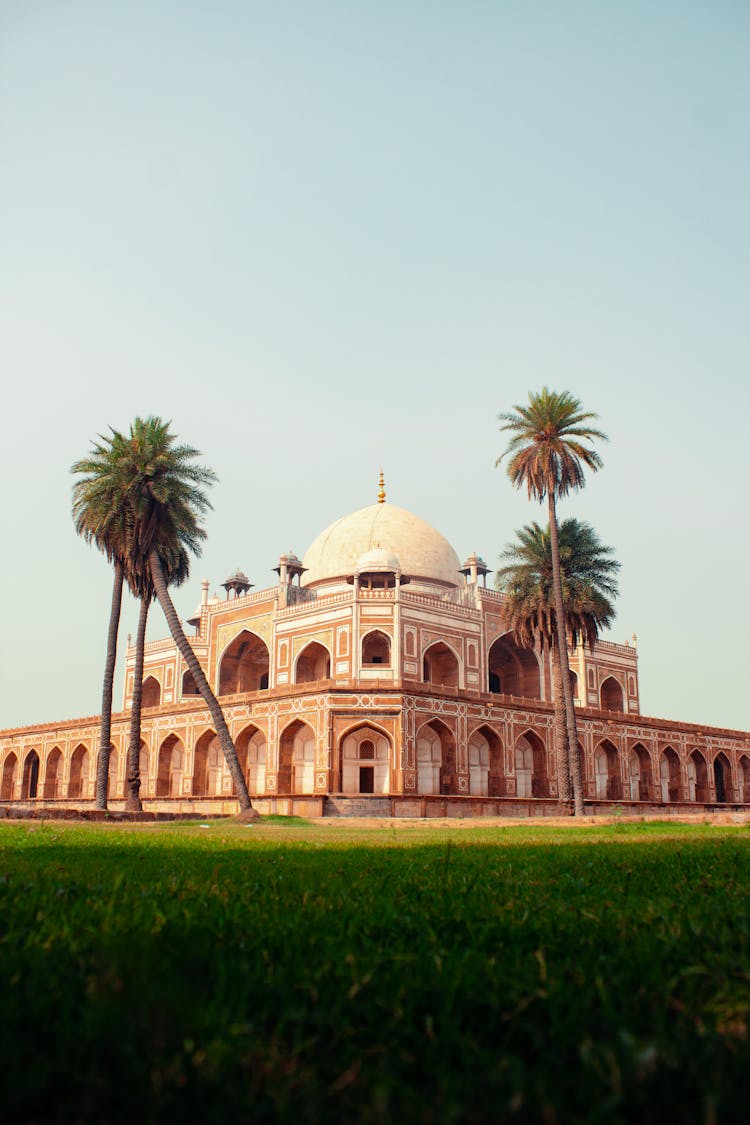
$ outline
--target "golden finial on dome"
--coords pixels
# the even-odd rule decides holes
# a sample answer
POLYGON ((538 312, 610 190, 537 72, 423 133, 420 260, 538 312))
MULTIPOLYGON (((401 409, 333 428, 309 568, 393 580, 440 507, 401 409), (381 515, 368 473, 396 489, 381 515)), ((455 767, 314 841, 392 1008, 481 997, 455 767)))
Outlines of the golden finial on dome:
POLYGON ((380 504, 384 503, 386 498, 384 479, 384 475, 381 468, 379 476, 379 487, 377 495, 377 499, 380 504))

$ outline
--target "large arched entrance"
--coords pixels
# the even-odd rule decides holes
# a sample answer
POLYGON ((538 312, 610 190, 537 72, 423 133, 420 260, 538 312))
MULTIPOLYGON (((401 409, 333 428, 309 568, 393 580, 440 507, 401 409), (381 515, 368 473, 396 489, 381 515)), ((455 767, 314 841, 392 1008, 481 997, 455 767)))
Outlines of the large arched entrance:
POLYGON ((156 783, 156 797, 175 797, 181 795, 184 766, 184 747, 181 741, 175 734, 171 734, 161 744, 158 755, 158 769, 156 783))
POLYGON ((390 739, 381 731, 368 725, 347 732, 342 738, 340 748, 342 793, 350 794, 387 794, 390 790, 390 739))
POLYGON ((219 695, 228 695, 267 689, 269 684, 270 655, 265 642, 257 635, 244 629, 227 647, 221 660, 219 674, 219 695))
POLYGON ((596 748, 594 757, 595 769, 595 791, 597 800, 622 800, 622 786, 619 767, 619 758, 617 750, 613 743, 608 740, 603 740, 596 748))
POLYGON ((517 739, 515 746, 516 792, 519 797, 545 797, 549 795, 549 787, 546 760, 546 750, 543 742, 535 732, 529 730, 517 739))
POLYGON ((440 720, 435 719, 423 725, 417 733, 417 749, 418 791, 423 794, 451 794, 457 792, 457 779, 455 737, 450 729, 440 720))
POLYGON ((434 686, 459 687, 459 664, 455 653, 444 642, 436 642, 427 649, 423 656, 423 681, 434 686))
POLYGON ((21 791, 21 799, 36 799, 38 791, 39 769, 40 763, 38 753, 33 749, 27 753, 24 763, 21 791))
POLYGON ((634 801, 647 801, 651 799, 653 784, 653 776, 650 756, 646 748, 641 743, 637 743, 631 748, 628 758, 628 762, 630 786, 630 799, 634 801))
POLYGON ((731 768, 728 760, 724 754, 720 752, 716 757, 714 761, 714 776, 716 792, 716 799, 717 803, 724 803, 731 802, 733 798, 733 792, 731 768))
POLYGON ((277 792, 284 794, 310 794, 314 792, 315 758, 316 739, 313 729, 306 723, 300 720, 296 720, 282 731, 279 746, 279 762, 277 784, 277 792))
POLYGON ((329 651, 321 644, 317 642, 311 642, 301 651, 297 659, 294 679, 296 684, 312 683, 325 680, 330 678, 331 660, 329 651))
POLYGON ((483 725, 473 732, 469 739, 469 786, 471 795, 501 796, 506 792, 502 743, 499 737, 489 726, 483 725))
POLYGON ((698 749, 694 749, 688 758, 687 764, 688 800, 704 803, 709 800, 709 790, 707 766, 703 755, 698 749))
POLYGON ((666 747, 660 758, 660 780, 661 798, 663 802, 675 802, 680 800, 680 772, 679 759, 675 751, 670 747, 666 747))
POLYGON ((59 747, 54 747, 47 756, 43 792, 44 799, 57 799, 60 795, 60 785, 62 778, 62 753, 59 747))
POLYGON ((222 780, 224 760, 219 740, 214 730, 207 730, 196 742, 194 753, 192 787, 193 796, 220 796, 222 791, 222 780))
POLYGON ((90 762, 90 755, 86 746, 79 744, 74 750, 71 760, 68 794, 68 799, 81 799, 87 796, 90 762))
POLYGON ((624 701, 622 685, 613 677, 608 677, 603 682, 600 689, 601 709, 606 710, 624 712, 624 701))
POLYGON ((144 709, 159 706, 161 701, 161 686, 159 682, 155 677, 150 675, 143 680, 142 687, 141 704, 144 709))
POLYGON ((267 744, 265 734, 257 727, 252 725, 245 728, 235 740, 240 767, 245 778, 249 794, 255 796, 265 793, 266 787, 267 744))
POLYGON ((141 740, 139 747, 138 761, 139 777, 140 784, 139 795, 142 798, 150 795, 150 757, 149 750, 145 742, 141 740))
POLYGON ((533 650, 522 648, 513 641, 509 633, 495 641, 490 648, 488 658, 489 691, 518 697, 540 699, 541 695, 541 683, 539 662, 533 650))
POLYGON ((12 800, 15 796, 15 783, 18 760, 16 754, 11 751, 6 757, 3 765, 2 780, 0 783, 0 799, 7 800, 12 800))

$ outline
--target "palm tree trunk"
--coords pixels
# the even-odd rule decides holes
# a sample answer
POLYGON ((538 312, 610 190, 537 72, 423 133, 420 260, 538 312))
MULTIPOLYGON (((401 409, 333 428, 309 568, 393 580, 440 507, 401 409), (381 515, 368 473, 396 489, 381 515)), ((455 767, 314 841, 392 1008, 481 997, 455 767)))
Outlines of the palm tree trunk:
POLYGON ((95 808, 106 811, 110 755, 112 747, 111 738, 111 724, 114 676, 117 650, 117 639, 121 608, 123 581, 123 568, 120 562, 116 561, 114 567, 115 571, 110 613, 105 668, 103 681, 100 729, 100 741, 95 794, 95 808))
POLYGON ((219 702, 210 687, 200 664, 184 633, 169 595, 158 551, 154 547, 149 554, 150 571, 155 591, 175 643, 193 676, 195 684, 210 712, 239 801, 241 813, 247 813, 253 810, 245 779, 240 766, 236 751, 219 702))
POLYGON ((568 743, 574 806, 574 815, 581 816, 585 813, 583 795, 580 754, 578 748, 577 727, 573 699, 568 656, 566 621, 565 617, 562 588, 558 532, 554 491, 550 490, 548 494, 548 505, 556 624, 557 644, 559 654, 568 743))
POLYGON ((564 802, 570 802, 572 795, 571 785, 569 751, 559 654, 556 644, 551 648, 552 676, 552 689, 554 709, 553 720, 554 741, 557 767, 559 799, 564 802))
POLYGON ((142 812, 143 808, 140 796, 141 779, 140 772, 141 714, 144 657, 146 629, 150 600, 149 595, 143 595, 141 601, 136 641, 134 668, 134 679, 129 736, 126 783, 127 787, 125 809, 130 812, 142 812))

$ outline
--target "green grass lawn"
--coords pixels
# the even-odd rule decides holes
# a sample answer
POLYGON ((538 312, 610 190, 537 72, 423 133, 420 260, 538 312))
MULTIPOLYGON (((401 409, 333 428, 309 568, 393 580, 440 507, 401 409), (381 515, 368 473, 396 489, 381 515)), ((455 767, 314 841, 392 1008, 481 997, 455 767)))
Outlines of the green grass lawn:
POLYGON ((750 1116, 750 829, 649 824, 594 827, 363 828, 299 823, 197 824, 133 828, 55 824, 0 825, 0 1115, 5 1122, 211 1121, 520 1122, 746 1122, 750 1116))

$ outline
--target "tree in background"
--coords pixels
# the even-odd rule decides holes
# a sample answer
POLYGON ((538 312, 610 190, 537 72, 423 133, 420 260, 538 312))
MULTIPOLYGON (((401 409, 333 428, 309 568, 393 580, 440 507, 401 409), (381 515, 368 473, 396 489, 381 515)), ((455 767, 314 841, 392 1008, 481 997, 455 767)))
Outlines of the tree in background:
MULTIPOLYGON (((571 798, 571 768, 556 628, 550 529, 534 522, 517 531, 517 540, 506 547, 501 556, 502 565, 496 575, 496 586, 505 596, 501 617, 504 628, 512 632, 519 646, 550 650, 552 659, 555 745, 561 799, 567 801, 571 798)), ((617 596, 616 575, 620 567, 612 548, 603 545, 592 526, 571 517, 559 525, 559 548, 565 619, 565 631, 569 643, 574 646, 581 641, 593 647, 601 631, 611 625, 615 614, 612 600, 617 596)))
POLYGON ((512 412, 499 414, 501 432, 509 432, 511 436, 506 449, 496 461, 496 466, 507 458, 507 474, 515 487, 526 487, 528 496, 542 503, 547 500, 552 560, 556 642, 559 656, 568 742, 571 752, 571 772, 575 815, 584 815, 582 776, 568 658, 556 504, 558 499, 585 486, 584 466, 595 472, 603 465, 600 456, 590 445, 595 440, 607 440, 605 434, 589 425, 598 415, 582 411, 580 402, 569 392, 554 392, 545 387, 538 393, 529 392, 528 405, 515 405, 512 412))

